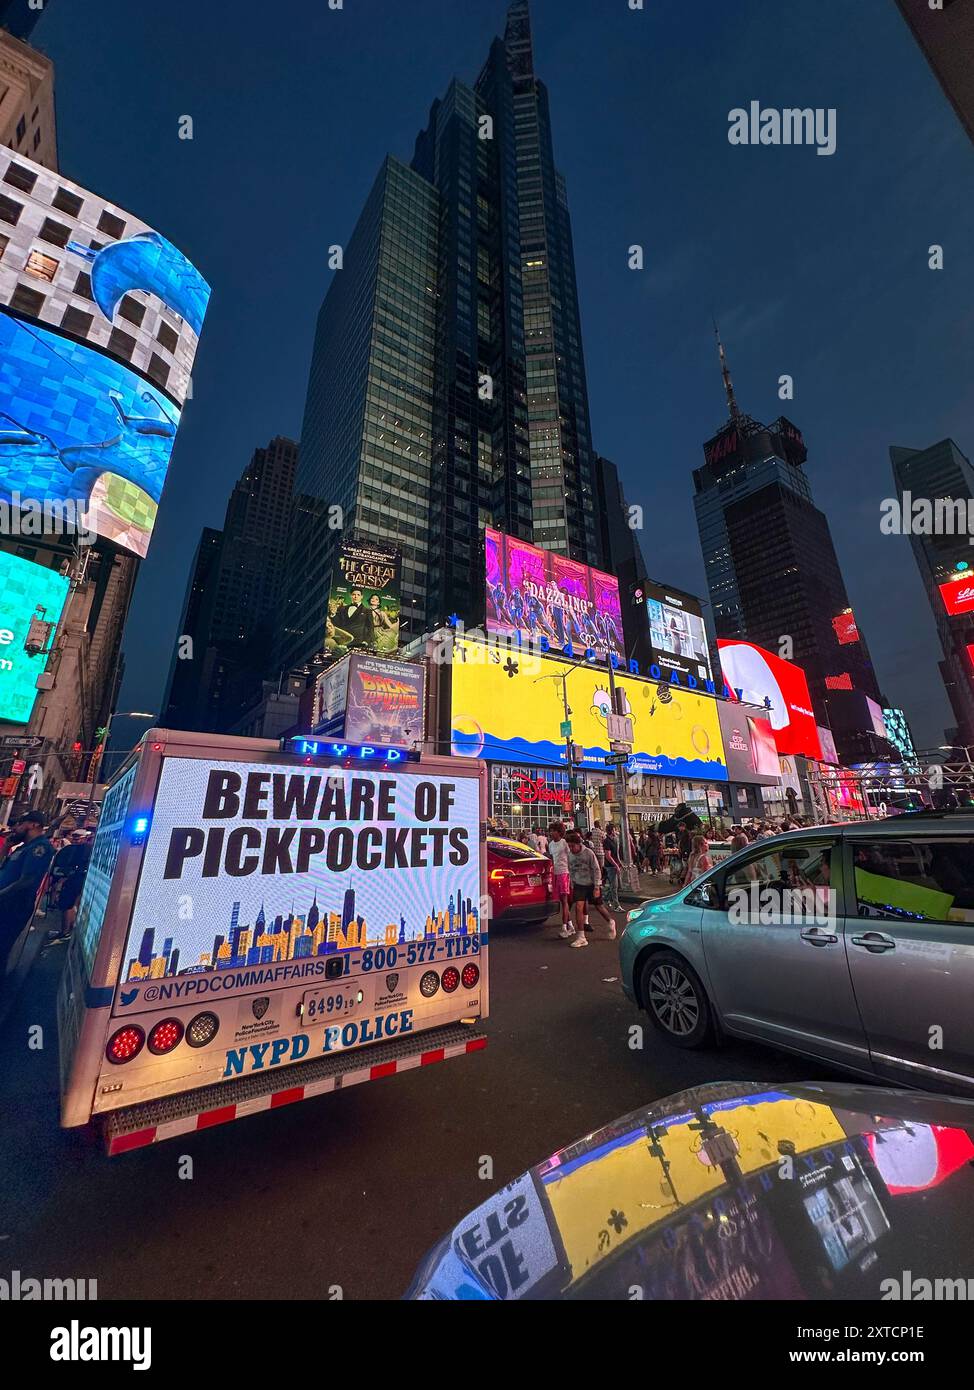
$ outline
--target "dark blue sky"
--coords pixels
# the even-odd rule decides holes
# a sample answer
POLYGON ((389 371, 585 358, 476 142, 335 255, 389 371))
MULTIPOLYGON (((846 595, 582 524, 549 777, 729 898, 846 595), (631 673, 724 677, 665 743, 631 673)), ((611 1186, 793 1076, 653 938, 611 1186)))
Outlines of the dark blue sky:
MULTIPOLYGON (((969 456, 974 450, 974 266, 974 153, 891 0, 648 0, 642 14, 622 0, 532 0, 536 66, 550 90, 557 160, 566 175, 572 212, 595 446, 620 464, 629 499, 645 508, 643 547, 654 576, 704 594, 690 473, 725 412, 709 317, 719 317, 742 409, 769 420, 785 412, 805 431, 814 499, 827 511, 854 608, 890 702, 905 707, 922 744, 937 744, 950 714, 939 676, 933 623, 906 539, 879 534, 879 501, 892 494, 888 444, 923 447, 950 434, 969 456), (805 148, 737 148, 727 143, 728 111, 755 99, 767 106, 836 107, 838 149, 830 158, 805 148), (796 379, 795 401, 779 402, 776 381, 785 372, 796 379), (644 245, 647 270, 627 270, 627 247, 644 245), (945 271, 927 269, 927 246, 945 245, 945 271)), ((384 153, 410 158, 415 133, 454 73, 472 82, 505 15, 505 0, 349 0, 335 12, 322 0, 149 3, 145 0, 54 0, 35 37, 56 62, 62 170, 158 227, 189 255, 214 287, 194 379, 148 559, 143 565, 125 642, 127 671, 120 707, 158 710, 193 551, 202 525, 221 525, 228 492, 254 448, 276 433, 299 435, 314 319, 328 281, 327 246, 346 242, 384 153), (178 119, 193 116, 195 139, 177 139, 178 119)))

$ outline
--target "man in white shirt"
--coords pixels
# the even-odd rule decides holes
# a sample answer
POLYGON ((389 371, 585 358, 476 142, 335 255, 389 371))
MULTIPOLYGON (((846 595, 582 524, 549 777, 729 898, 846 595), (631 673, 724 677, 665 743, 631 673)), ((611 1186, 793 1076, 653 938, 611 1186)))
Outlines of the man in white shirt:
POLYGON ((569 869, 569 852, 562 822, 554 822, 549 826, 548 855, 552 859, 554 876, 554 892, 560 901, 562 920, 562 936, 572 935, 569 929, 570 916, 569 909, 569 900, 571 892, 571 881, 569 869))

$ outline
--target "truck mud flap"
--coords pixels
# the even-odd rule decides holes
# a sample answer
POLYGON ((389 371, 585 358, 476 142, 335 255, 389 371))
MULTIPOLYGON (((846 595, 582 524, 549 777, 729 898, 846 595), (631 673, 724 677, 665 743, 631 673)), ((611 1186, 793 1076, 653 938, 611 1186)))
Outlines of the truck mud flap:
POLYGON ((259 1112, 277 1108, 354 1085, 485 1049, 488 1037, 462 1024, 451 1024, 419 1034, 414 1039, 377 1044, 237 1079, 150 1101, 110 1113, 105 1122, 106 1153, 113 1156, 177 1136, 214 1127, 259 1112))

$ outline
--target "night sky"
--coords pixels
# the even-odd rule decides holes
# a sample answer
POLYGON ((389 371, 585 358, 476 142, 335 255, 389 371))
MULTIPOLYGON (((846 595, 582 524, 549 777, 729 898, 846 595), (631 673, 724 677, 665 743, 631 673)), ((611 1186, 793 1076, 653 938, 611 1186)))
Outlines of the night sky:
MULTIPOLYGON (((741 409, 768 421, 785 412, 805 433, 814 498, 828 513, 850 597, 889 702, 905 708, 921 745, 938 745, 950 714, 936 664, 940 648, 908 540, 879 534, 880 500, 893 494, 888 445, 923 447, 951 435, 966 454, 973 453, 974 152, 891 0, 648 0, 642 14, 622 0, 532 0, 536 68, 550 90, 556 159, 566 176, 572 215, 595 448, 619 463, 629 500, 645 507, 643 546, 653 577, 706 594, 692 503, 691 469, 702 461, 701 444, 726 418, 710 320, 718 315, 741 409), (728 111, 754 100, 773 107, 836 107, 837 152, 822 158, 812 148, 732 147, 727 141, 728 111), (795 400, 779 401, 776 382, 783 372, 795 377, 795 400), (626 268, 631 243, 645 247, 645 271, 626 268), (926 268, 931 243, 945 246, 945 270, 926 268)), ((188 405, 125 638, 127 671, 119 708, 159 710, 193 552, 202 526, 222 524, 228 492, 255 448, 277 433, 299 435, 315 315, 329 281, 327 246, 346 242, 384 154, 410 159, 415 134, 453 74, 472 83, 505 16, 505 0, 348 0, 335 12, 322 0, 237 0, 205 5, 196 0, 52 0, 34 39, 56 61, 61 171, 156 226, 189 256, 214 287, 188 405), (177 139, 179 117, 193 116, 194 140, 177 139)))

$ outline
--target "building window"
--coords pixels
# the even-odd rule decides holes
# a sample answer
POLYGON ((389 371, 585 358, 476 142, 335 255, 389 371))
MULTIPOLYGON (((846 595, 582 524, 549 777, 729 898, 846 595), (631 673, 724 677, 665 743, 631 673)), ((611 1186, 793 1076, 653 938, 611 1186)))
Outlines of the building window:
POLYGON ((93 316, 73 306, 69 306, 65 311, 61 321, 61 327, 72 334, 81 337, 87 337, 93 322, 93 316))
POLYGON ((38 292, 18 284, 10 301, 10 307, 16 311, 32 317, 39 317, 45 301, 45 296, 38 292))
POLYGON ((9 238, 1 233, 0 236, 0 259, 1 261, 9 243, 9 238))
POLYGON ((147 375, 159 386, 165 388, 169 379, 170 367, 157 353, 151 353, 147 369, 147 375))
POLYGON ((33 150, 36 151, 41 141, 41 130, 39 126, 34 132, 33 141, 33 150))
POLYGON ((145 313, 145 307, 129 295, 125 295, 118 308, 119 315, 136 326, 141 326, 145 313))
POLYGON ((64 247, 70 237, 70 228, 51 219, 45 219, 38 235, 43 240, 60 247, 64 247))
POLYGON ((119 329, 115 328, 110 334, 108 346, 110 352, 130 360, 137 343, 133 337, 119 329))
POLYGON ((0 194, 0 220, 12 225, 16 225, 24 206, 15 201, 0 194))
POLYGON ((121 219, 105 210, 101 214, 97 226, 98 230, 104 232, 111 237, 117 239, 121 238, 125 230, 125 222, 121 219))
POLYGON ((22 116, 19 121, 16 128, 16 139, 18 143, 23 140, 26 133, 27 126, 26 117, 22 116))
POLYGON ((170 352, 174 352, 178 343, 178 334, 171 326, 164 322, 160 322, 157 334, 157 340, 164 348, 170 352))
POLYGON ((55 258, 36 250, 30 253, 25 266, 26 271, 49 282, 53 282, 61 263, 55 258))
POLYGON ((60 186, 52 201, 54 207, 75 218, 80 215, 83 205, 83 199, 60 186))
POLYGON ((92 300, 91 285, 90 275, 82 271, 78 276, 74 288, 74 293, 79 296, 87 299, 92 300))
POLYGON ((11 163, 4 176, 4 181, 26 193, 32 193, 36 182, 37 175, 17 164, 11 163))

